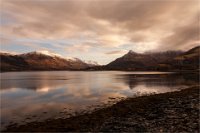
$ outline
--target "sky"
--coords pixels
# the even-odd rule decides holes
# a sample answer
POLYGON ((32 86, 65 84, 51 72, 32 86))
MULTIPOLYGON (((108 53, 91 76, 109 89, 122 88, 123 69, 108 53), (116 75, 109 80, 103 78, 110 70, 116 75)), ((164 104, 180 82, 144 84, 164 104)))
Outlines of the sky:
POLYGON ((96 61, 100 64, 106 64, 115 59, 125 54, 130 50, 140 53, 151 51, 184 50, 187 50, 200 44, 199 28, 200 8, 199 9, 200 3, 198 0, 0 0, 0 17, 1 21, 0 30, 1 52, 19 53, 23 53, 32 51, 45 50, 59 54, 65 57, 76 57, 85 60, 91 60, 96 61))

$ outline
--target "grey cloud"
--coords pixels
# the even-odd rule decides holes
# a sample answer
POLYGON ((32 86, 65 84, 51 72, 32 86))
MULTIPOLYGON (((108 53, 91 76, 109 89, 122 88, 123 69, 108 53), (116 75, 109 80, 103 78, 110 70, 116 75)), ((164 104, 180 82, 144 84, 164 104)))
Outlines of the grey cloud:
MULTIPOLYGON (((29 0, 31 1, 19 0, 15 1, 11 0, 4 0, 3 3, 2 10, 17 19, 16 24, 7 26, 2 26, 4 33, 7 34, 18 37, 36 38, 51 39, 59 39, 74 38, 78 40, 82 37, 86 38, 90 37, 95 41, 99 41, 94 44, 102 47, 106 46, 117 47, 124 44, 116 44, 126 37, 125 41, 121 42, 128 42, 133 44, 137 43, 142 44, 153 44, 158 42, 160 45, 155 45, 155 49, 161 49, 165 50, 172 49, 180 49, 190 47, 192 41, 198 41, 199 39, 197 30, 199 27, 196 20, 191 23, 191 20, 199 14, 198 1, 194 0, 189 1, 185 0, 166 0, 162 1, 156 0, 124 0, 126 1, 118 0, 111 0, 107 1, 97 0, 94 1, 90 0, 67 0, 51 1, 29 0)), ((94 47, 96 45, 90 45, 94 47)))
POLYGON ((198 17, 196 17, 192 22, 184 26, 175 28, 173 34, 167 37, 162 40, 161 40, 160 44, 160 48, 169 49, 167 50, 174 49, 179 49, 183 50, 185 49, 189 49, 195 46, 196 45, 200 45, 200 37, 199 30, 200 30, 198 17))

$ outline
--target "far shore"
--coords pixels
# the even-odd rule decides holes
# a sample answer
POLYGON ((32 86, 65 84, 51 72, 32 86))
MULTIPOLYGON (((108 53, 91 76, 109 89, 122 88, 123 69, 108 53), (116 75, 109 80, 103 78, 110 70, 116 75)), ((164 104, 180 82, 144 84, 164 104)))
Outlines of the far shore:
POLYGON ((199 85, 198 85, 180 91, 157 94, 147 96, 143 96, 135 98, 130 98, 122 100, 115 104, 109 107, 98 109, 92 112, 93 113, 82 114, 65 119, 61 118, 57 119, 49 119, 42 122, 34 122, 28 123, 24 125, 19 126, 15 124, 9 125, 4 132, 25 132, 30 131, 45 132, 65 132, 69 131, 78 132, 191 132, 195 133, 199 132, 199 106, 199 85))
POLYGON ((105 71, 117 71, 132 72, 167 72, 182 73, 199 73, 200 70, 168 70, 164 71, 166 70, 161 71, 149 70, 134 70, 136 71, 130 70, 89 70, 82 69, 78 70, 16 70, 4 71, 0 71, 0 73, 11 72, 41 72, 50 71, 48 72, 55 71, 79 71, 86 72, 105 71))

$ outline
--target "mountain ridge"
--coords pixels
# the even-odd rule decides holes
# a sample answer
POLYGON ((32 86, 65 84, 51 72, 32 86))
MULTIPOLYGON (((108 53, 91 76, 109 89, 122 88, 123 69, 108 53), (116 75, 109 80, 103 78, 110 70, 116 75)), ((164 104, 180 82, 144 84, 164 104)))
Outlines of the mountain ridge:
POLYGON ((199 70, 199 64, 200 46, 197 46, 184 52, 182 51, 172 51, 144 53, 137 53, 132 50, 129 51, 124 55, 112 61, 106 65, 100 65, 94 61, 84 61, 77 58, 71 57, 65 58, 57 54, 44 51, 42 52, 35 51, 23 54, 18 54, 0 53, 1 65, 1 71, 15 71, 38 70, 108 70, 143 71, 171 71, 194 70, 199 70))

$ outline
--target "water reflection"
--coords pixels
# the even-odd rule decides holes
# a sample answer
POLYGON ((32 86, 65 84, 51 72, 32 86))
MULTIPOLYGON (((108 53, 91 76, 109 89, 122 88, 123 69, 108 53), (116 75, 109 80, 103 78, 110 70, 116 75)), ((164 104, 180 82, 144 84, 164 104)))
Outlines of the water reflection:
POLYGON ((146 86, 147 88, 157 86, 159 87, 164 86, 172 88, 178 86, 187 86, 195 84, 198 84, 199 78, 198 80, 199 76, 196 74, 152 74, 147 75, 141 74, 142 75, 130 74, 118 74, 120 75, 116 75, 115 77, 118 81, 123 82, 131 89, 133 89, 138 86, 142 84, 146 86))
POLYGON ((113 71, 111 72, 21 72, 5 73, 1 73, 1 119, 2 123, 1 126, 5 126, 7 124, 12 121, 15 122, 22 123, 33 120, 38 120, 45 119, 51 117, 62 117, 69 116, 70 113, 79 111, 91 108, 92 105, 97 105, 104 104, 109 102, 111 98, 122 97, 126 97, 142 95, 152 93, 160 93, 182 89, 189 86, 194 84, 198 84, 198 76, 190 75, 184 75, 168 73, 150 72, 147 73, 143 72, 117 72, 113 71))

